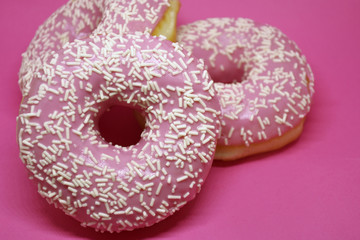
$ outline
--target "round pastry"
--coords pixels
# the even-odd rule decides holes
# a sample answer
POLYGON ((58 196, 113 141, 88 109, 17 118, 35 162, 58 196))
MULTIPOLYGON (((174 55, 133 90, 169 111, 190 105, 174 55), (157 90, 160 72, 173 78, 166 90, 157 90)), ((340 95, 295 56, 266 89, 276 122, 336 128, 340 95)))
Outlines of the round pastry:
POLYGON ((188 25, 182 26, 178 29, 178 40, 185 48, 191 51, 196 57, 204 59, 211 77, 216 82, 215 87, 219 97, 223 114, 221 139, 219 139, 215 158, 222 160, 233 160, 255 154, 278 149, 293 141, 299 137, 303 128, 305 117, 309 111, 314 88, 314 80, 312 72, 304 56, 294 42, 290 40, 279 30, 271 26, 258 23, 248 19, 217 18, 198 21, 188 25))
POLYGON ((183 206, 198 193, 210 169, 215 152, 217 139, 220 134, 220 106, 213 87, 213 83, 205 69, 204 63, 193 58, 176 43, 146 34, 128 34, 124 36, 111 33, 107 35, 93 35, 83 40, 76 40, 63 46, 62 51, 54 52, 34 74, 34 78, 27 94, 23 98, 17 123, 17 138, 20 149, 20 157, 34 180, 42 197, 82 223, 82 226, 89 226, 101 231, 119 232, 149 226, 164 219, 183 206), (102 138, 98 128, 98 121, 105 110, 114 105, 124 105, 138 110, 146 117, 145 128, 138 143, 128 147, 113 145, 102 138))
POLYGON ((180 5, 178 0, 134 0, 130 1, 124 0, 77 0, 75 1, 70 1, 52 14, 37 31, 27 50, 23 55, 23 59, 19 75, 19 84, 23 95, 26 95, 29 90, 33 73, 42 65, 42 63, 52 57, 50 53, 54 50, 59 50, 65 44, 73 41, 77 39, 84 39, 93 34, 104 34, 112 32, 122 34, 138 31, 143 32, 154 32, 154 35, 164 35, 170 40, 176 40, 176 15, 179 11, 180 5))

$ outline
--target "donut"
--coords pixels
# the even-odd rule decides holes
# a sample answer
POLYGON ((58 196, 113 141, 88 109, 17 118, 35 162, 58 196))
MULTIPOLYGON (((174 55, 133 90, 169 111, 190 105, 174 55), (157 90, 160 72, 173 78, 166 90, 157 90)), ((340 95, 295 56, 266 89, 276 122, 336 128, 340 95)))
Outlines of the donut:
POLYGON ((233 160, 256 154, 278 149, 297 139, 301 134, 306 116, 309 111, 314 90, 314 77, 305 57, 294 42, 290 40, 279 30, 274 27, 243 18, 234 19, 230 18, 215 18, 198 21, 178 28, 178 41, 195 56, 204 60, 210 75, 215 82, 215 88, 220 101, 223 114, 221 136, 218 142, 215 158, 221 160, 233 160))
POLYGON ((195 197, 200 190, 210 170, 220 132, 220 105, 210 78, 203 62, 194 58, 178 44, 147 34, 132 34, 122 35, 110 33, 106 35, 94 35, 82 40, 78 39, 65 45, 50 58, 33 74, 34 78, 27 94, 23 98, 17 120, 17 139, 20 150, 20 158, 25 165, 32 179, 37 183, 38 191, 48 202, 79 221, 83 227, 92 227, 99 231, 117 232, 150 226, 168 217, 195 197), (103 139, 98 129, 98 120, 107 108, 118 105, 136 109, 146 117, 145 128, 138 143, 127 147, 112 144, 103 139))
POLYGON ((77 39, 84 39, 93 34, 105 34, 113 32, 120 34, 125 34, 129 32, 154 32, 154 35, 164 35, 170 40, 176 40, 176 15, 179 11, 180 5, 178 0, 134 0, 130 1, 122 0, 77 0, 75 1, 70 1, 61 7, 50 16, 38 29, 35 36, 24 53, 19 75, 19 84, 22 94, 26 95, 30 87, 32 76, 36 69, 42 66, 43 61, 52 57, 51 52, 61 49, 64 44, 71 42, 77 39))

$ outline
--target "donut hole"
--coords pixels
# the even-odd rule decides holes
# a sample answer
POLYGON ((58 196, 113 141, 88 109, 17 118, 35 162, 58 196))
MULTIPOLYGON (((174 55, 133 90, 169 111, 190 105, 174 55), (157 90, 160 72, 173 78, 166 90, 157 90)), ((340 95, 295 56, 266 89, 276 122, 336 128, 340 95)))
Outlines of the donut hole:
POLYGON ((115 105, 106 109, 103 114, 99 118, 98 126, 100 134, 104 140, 113 145, 118 145, 124 147, 126 147, 137 144, 140 141, 141 135, 144 129, 145 118, 142 115, 138 110, 128 107, 119 105, 115 105))
POLYGON ((228 69, 233 69, 233 63, 228 63, 230 64, 223 64, 221 65, 225 71, 221 71, 209 69, 209 73, 213 80, 216 82, 227 84, 240 83, 244 82, 246 79, 247 75, 245 71, 245 68, 242 66, 232 71, 228 71, 228 69))
MULTIPOLYGON (((216 61, 212 62, 209 60, 205 60, 206 65, 208 66, 208 70, 211 77, 216 82, 227 84, 240 83, 246 81, 248 75, 252 68, 252 64, 248 60, 241 57, 236 59, 234 56, 245 56, 244 55, 245 48, 241 47, 236 47, 226 52, 227 54, 222 53, 217 55, 216 61), (233 56, 232 58, 228 56, 233 56)), ((224 39, 220 41, 225 41, 224 39)), ((198 54, 201 56, 201 53, 198 54)), ((196 51, 195 54, 196 57, 196 51)))

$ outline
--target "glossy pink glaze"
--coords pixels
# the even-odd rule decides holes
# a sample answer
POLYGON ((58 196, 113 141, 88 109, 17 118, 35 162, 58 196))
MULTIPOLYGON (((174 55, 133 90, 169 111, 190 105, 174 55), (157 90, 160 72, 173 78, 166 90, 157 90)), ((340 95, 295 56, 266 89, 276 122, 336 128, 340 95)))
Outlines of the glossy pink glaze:
POLYGON ((149 226, 164 219, 183 206, 196 195, 208 174, 213 159, 220 126, 220 108, 213 86, 213 82, 209 77, 203 63, 193 58, 177 44, 145 34, 120 36, 116 34, 92 35, 89 39, 75 41, 66 45, 45 62, 43 66, 36 71, 28 94, 24 96, 17 121, 17 133, 21 159, 37 184, 39 193, 51 203, 76 219, 82 222, 82 226, 89 226, 101 231, 115 232, 149 226), (146 124, 139 143, 128 147, 115 146, 103 140, 98 130, 98 121, 103 111, 114 105, 123 105, 138 109, 146 117, 146 124))
POLYGON ((124 34, 137 31, 144 32, 151 32, 159 21, 169 5, 169 0, 134 0, 130 1, 124 0, 79 0, 75 1, 69 1, 52 14, 39 28, 36 33, 27 50, 23 55, 22 65, 20 71, 19 84, 23 95, 27 94, 31 84, 30 80, 34 72, 41 66, 43 61, 51 57, 51 51, 60 49, 65 43, 74 41, 76 39, 84 39, 93 34, 118 33, 124 34))
POLYGON ((251 144, 269 140, 282 135, 299 124, 310 110, 311 99, 314 92, 314 79, 310 68, 301 52, 294 42, 290 40, 279 30, 271 26, 258 23, 248 19, 216 18, 198 21, 180 27, 178 33, 178 40, 187 49, 193 52, 195 56, 204 59, 210 74, 216 83, 215 87, 219 96, 224 118, 222 122, 222 132, 219 145, 242 145, 251 146, 251 144))
POLYGON ((89 228, 84 229, 75 221, 50 205, 38 196, 32 181, 27 181, 26 170, 18 157, 19 153, 14 134, 19 105, 22 97, 17 83, 21 57, 21 53, 25 51, 37 28, 52 12, 67 0, 15 0, 0 2, 0 21, 3 37, 0 44, 1 60, 0 117, 2 135, 0 147, 2 166, 0 170, 0 239, 23 240, 87 240, 93 239, 116 240, 126 239, 167 240, 200 240, 238 239, 255 240, 302 240, 306 239, 327 240, 354 240, 360 237, 360 151, 358 139, 360 132, 359 90, 360 82, 358 67, 360 62, 360 14, 360 1, 354 0, 335 1, 321 0, 265 0, 249 1, 229 0, 219 1, 197 0, 183 0, 178 22, 182 25, 211 17, 246 17, 278 27, 290 38, 295 40, 310 64, 317 80, 310 113, 306 117, 305 128, 298 142, 278 152, 251 157, 246 160, 227 163, 216 161, 199 195, 174 215, 152 227, 118 234, 98 233, 89 228))

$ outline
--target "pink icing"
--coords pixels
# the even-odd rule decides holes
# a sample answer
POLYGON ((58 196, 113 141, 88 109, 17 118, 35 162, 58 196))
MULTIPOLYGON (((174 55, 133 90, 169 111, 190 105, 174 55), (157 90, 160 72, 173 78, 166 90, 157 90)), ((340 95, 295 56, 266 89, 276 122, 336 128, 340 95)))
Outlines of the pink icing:
POLYGON ((299 124, 310 110, 311 99, 314 92, 314 78, 306 59, 294 42, 290 40, 279 30, 271 26, 257 23, 248 19, 215 18, 199 21, 180 27, 178 33, 178 40, 185 48, 193 52, 194 56, 204 59, 210 74, 216 83, 215 87, 219 96, 223 114, 221 138, 219 140, 219 145, 244 145, 249 146, 254 143, 265 141, 282 135, 299 124))
POLYGON ((169 5, 169 0, 133 0, 129 1, 125 0, 78 0, 74 1, 70 1, 53 13, 37 31, 27 50, 23 55, 22 65, 20 71, 19 85, 23 95, 26 95, 30 87, 33 73, 41 66, 43 61, 52 57, 50 52, 60 49, 65 43, 74 41, 76 39, 86 39, 90 34, 109 33, 125 33, 138 31, 143 32, 150 32, 158 23, 169 5))
POLYGON ((34 72, 31 87, 23 99, 17 121, 17 133, 21 159, 38 185, 38 191, 42 196, 69 215, 82 222, 82 226, 89 226, 101 231, 115 232, 149 226, 166 218, 196 196, 209 172, 214 154, 220 126, 220 108, 213 85, 202 62, 193 58, 176 43, 142 34, 121 36, 114 34, 107 35, 93 35, 84 40, 78 40, 64 45, 62 50, 54 53, 34 72), (146 123, 140 142, 129 147, 123 147, 106 142, 100 135, 97 123, 103 111, 114 105, 125 105, 137 109, 145 115, 146 123))

